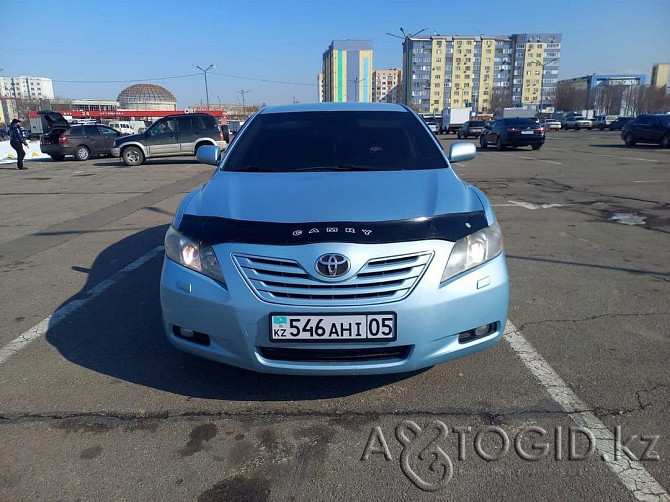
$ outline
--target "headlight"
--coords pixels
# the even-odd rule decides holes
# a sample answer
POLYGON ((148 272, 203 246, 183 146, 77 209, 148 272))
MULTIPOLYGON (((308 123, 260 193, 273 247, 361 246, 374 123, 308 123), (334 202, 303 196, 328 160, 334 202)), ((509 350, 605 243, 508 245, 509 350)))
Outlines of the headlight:
POLYGON ((490 226, 461 239, 455 243, 440 281, 443 282, 453 277, 492 259, 501 253, 503 249, 503 240, 501 230, 498 221, 490 226))
POLYGON ((179 232, 171 225, 165 237, 164 245, 166 254, 170 259, 188 268, 203 274, 225 285, 225 280, 215 254, 211 246, 192 240, 179 232))

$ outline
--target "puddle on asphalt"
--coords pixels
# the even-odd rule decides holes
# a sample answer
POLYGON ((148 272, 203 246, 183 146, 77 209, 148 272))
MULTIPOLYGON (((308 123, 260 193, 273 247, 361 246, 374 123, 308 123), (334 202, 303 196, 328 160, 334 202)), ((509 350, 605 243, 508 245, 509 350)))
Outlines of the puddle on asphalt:
POLYGON ((609 221, 629 225, 644 225, 646 217, 638 215, 634 213, 626 213, 621 212, 615 213, 609 218, 609 221))

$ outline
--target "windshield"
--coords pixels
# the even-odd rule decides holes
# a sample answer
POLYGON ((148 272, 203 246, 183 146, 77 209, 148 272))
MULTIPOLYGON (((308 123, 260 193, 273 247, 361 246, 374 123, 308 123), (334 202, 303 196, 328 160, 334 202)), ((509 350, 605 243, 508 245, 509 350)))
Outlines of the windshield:
POLYGON ((228 171, 290 172, 309 170, 410 170, 444 168, 448 166, 441 149, 416 116, 409 112, 361 111, 292 112, 260 114, 251 121, 240 135, 230 153, 225 159, 222 169, 228 171))
POLYGON ((537 124, 533 119, 523 118, 514 118, 510 119, 506 119, 506 125, 517 125, 521 126, 522 125, 526 126, 531 125, 537 125, 537 124))

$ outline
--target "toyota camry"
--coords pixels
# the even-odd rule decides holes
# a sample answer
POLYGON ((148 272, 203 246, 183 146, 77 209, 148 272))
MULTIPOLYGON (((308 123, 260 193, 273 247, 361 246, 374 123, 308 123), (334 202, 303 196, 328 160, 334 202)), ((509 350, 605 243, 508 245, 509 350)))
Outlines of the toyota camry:
POLYGON ((160 290, 165 332, 172 345, 189 353, 255 371, 294 374, 351 374, 404 372, 424 368, 485 349, 496 343, 503 333, 508 311, 508 279, 501 228, 486 197, 479 189, 461 180, 449 164, 473 159, 476 149, 471 142, 453 142, 447 155, 424 121, 403 104, 322 103, 266 107, 247 120, 224 153, 215 145, 198 149, 198 160, 218 166, 208 182, 185 196, 165 237, 165 255, 160 290))

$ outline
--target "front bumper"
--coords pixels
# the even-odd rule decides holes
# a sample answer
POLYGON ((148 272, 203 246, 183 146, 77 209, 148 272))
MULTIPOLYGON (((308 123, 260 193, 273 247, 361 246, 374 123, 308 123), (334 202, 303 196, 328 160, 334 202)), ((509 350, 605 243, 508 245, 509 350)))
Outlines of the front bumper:
POLYGON ((501 336, 507 319, 508 303, 508 277, 504 254, 443 284, 439 282, 453 244, 445 241, 423 241, 409 243, 372 245, 348 244, 314 244, 302 246, 219 245, 214 247, 226 281, 226 287, 209 278, 182 266, 166 258, 163 265, 160 289, 164 328, 169 341, 178 348, 192 354, 250 370, 269 373, 326 375, 395 373, 417 370, 479 351, 495 344, 501 336), (434 255, 424 274, 409 295, 400 301, 354 306, 309 306, 263 301, 254 293, 233 262, 232 254, 241 252, 260 256, 295 257, 297 247, 301 256, 318 256, 334 249, 350 257, 358 252, 376 256, 392 256, 411 252, 433 250, 434 255), (270 340, 270 314, 329 313, 370 313, 395 312, 397 316, 397 340, 390 342, 275 342, 270 340), (487 324, 495 326, 491 333, 464 343, 459 342, 459 334, 487 324), (202 340, 181 338, 177 326, 207 335, 207 345, 202 340), (338 350, 338 360, 290 356, 298 354, 297 349, 300 355, 338 350), (368 349, 383 349, 389 356, 360 358, 360 353, 368 349), (351 350, 351 359, 346 358, 351 350))

